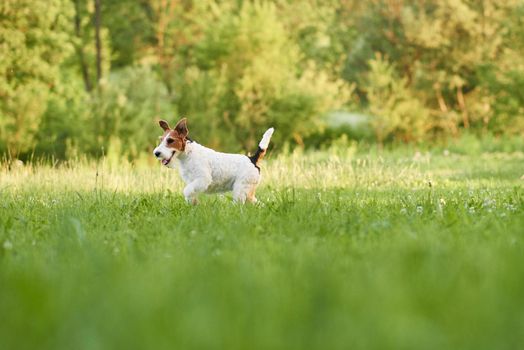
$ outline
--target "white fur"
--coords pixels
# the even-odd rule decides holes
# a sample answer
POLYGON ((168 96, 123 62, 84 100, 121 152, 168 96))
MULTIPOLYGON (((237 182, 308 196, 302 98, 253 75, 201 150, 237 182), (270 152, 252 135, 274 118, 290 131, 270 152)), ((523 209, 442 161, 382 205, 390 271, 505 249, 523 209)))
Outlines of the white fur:
MULTIPOLYGON (((161 160, 169 159, 173 155, 173 158, 166 166, 175 169, 177 162, 180 174, 186 185, 183 191, 186 202, 196 203, 198 195, 202 193, 211 193, 233 191, 233 198, 236 202, 245 203, 245 201, 256 202, 254 194, 257 186, 260 182, 261 178, 260 172, 246 155, 232 154, 218 152, 192 141, 187 141, 183 152, 172 153, 172 149, 168 148, 165 137, 160 144, 153 152, 161 160)), ((263 150, 267 149, 274 128, 270 128, 265 133, 259 145, 263 150)))
POLYGON ((264 134, 259 144, 259 146, 262 150, 266 150, 268 148, 271 137, 274 131, 274 128, 269 128, 264 134))
MULTIPOLYGON (((167 140, 170 136, 171 135, 167 134, 162 139, 160 143, 155 149, 153 152, 156 157, 160 160, 168 159, 173 155, 172 151, 173 152, 167 145, 167 140), (157 156, 158 151, 159 155, 157 156)), ((172 159, 173 163, 174 159, 172 159)))

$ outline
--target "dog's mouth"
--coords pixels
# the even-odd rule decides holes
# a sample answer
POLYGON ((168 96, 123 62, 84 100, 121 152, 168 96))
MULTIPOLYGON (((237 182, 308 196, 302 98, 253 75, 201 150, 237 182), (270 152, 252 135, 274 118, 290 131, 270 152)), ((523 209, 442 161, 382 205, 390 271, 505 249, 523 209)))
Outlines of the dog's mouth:
POLYGON ((168 165, 174 156, 176 152, 177 151, 173 151, 171 155, 168 159, 163 159, 162 162, 163 165, 166 166, 168 165))

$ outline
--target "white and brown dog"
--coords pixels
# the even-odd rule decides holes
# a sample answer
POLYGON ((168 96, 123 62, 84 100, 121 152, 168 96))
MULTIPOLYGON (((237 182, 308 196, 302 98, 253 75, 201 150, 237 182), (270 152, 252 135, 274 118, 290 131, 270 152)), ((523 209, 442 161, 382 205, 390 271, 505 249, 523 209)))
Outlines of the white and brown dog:
POLYGON ((175 168, 175 163, 178 163, 180 174, 186 184, 183 193, 187 202, 196 204, 199 193, 212 193, 232 191, 234 201, 242 203, 248 202, 256 203, 255 191, 261 179, 260 170, 258 163, 266 152, 274 129, 270 128, 264 134, 255 154, 250 157, 244 155, 223 153, 212 150, 197 143, 188 138, 187 120, 183 117, 172 130, 166 121, 162 120, 158 123, 164 131, 160 144, 156 147, 153 153, 164 165, 170 168, 175 168))

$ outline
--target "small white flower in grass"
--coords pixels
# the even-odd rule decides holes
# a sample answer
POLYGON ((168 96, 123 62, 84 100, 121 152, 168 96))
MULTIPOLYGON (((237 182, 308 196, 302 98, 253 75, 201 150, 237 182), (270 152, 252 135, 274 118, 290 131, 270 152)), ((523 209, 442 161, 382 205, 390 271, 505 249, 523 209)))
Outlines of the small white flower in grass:
POLYGON ((446 202, 444 198, 440 198, 439 201, 440 205, 444 206, 445 204, 446 206, 446 202))
POLYGON ((6 240, 5 242, 4 240, 3 247, 6 250, 11 250, 13 248, 13 244, 8 240, 6 240))
POLYGON ((496 202, 496 201, 490 198, 485 198, 483 203, 482 206, 484 208, 491 208, 496 202))
POLYGON ((509 211, 513 212, 517 210, 516 206, 512 204, 508 203, 505 204, 505 208, 508 212, 509 211))
POLYGON ((473 207, 469 207, 468 211, 469 211, 470 214, 474 214, 475 212, 475 208, 473 207))
POLYGON ((418 214, 422 214, 423 212, 423 207, 421 206, 417 206, 416 210, 418 214))
POLYGON ((405 215, 406 213, 407 215, 407 209, 405 208, 401 208, 400 213, 401 214, 405 215))

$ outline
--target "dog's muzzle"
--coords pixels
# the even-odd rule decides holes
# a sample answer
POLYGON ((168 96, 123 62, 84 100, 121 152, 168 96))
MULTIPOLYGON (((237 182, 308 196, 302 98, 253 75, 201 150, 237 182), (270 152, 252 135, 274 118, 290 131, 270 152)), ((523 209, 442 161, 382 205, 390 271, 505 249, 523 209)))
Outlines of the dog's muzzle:
POLYGON ((174 156, 176 152, 177 151, 173 151, 170 157, 162 160, 163 161, 161 161, 164 166, 167 166, 170 162, 174 156))

